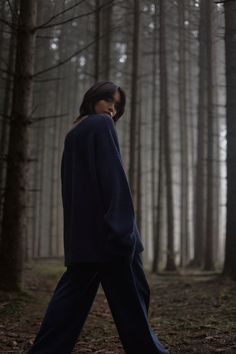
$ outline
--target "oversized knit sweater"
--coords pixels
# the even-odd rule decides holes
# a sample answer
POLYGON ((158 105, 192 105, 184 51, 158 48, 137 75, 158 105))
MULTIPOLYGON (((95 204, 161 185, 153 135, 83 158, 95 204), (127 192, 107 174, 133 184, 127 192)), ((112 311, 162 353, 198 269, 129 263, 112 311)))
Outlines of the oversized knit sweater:
POLYGON ((105 114, 91 114, 68 132, 65 137, 61 165, 61 177, 64 229, 64 265, 80 262, 102 262, 117 259, 126 259, 131 260, 135 252, 141 253, 144 249, 137 226, 132 198, 126 174, 124 170, 116 129, 112 118, 105 114))

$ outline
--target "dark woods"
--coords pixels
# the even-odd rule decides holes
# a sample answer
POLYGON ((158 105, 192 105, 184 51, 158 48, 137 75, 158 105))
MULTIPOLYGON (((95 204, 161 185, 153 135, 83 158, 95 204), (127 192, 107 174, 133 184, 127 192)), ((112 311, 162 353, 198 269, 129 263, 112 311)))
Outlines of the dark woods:
POLYGON ((1 146, 0 173, 1 204, 0 265, 1 288, 11 290, 21 288, 25 265, 32 259, 63 257, 63 230, 60 179, 60 164, 65 134, 78 114, 84 92, 95 82, 101 80, 110 80, 123 87, 127 95, 127 103, 125 115, 117 125, 122 153, 130 184, 142 239, 145 246, 144 260, 154 272, 182 270, 189 268, 221 272, 236 279, 236 200, 236 149, 235 145, 236 79, 236 1, 188 0, 125 1, 91 0, 86 1, 64 0, 57 1, 11 0, 0 2, 0 142, 1 146))

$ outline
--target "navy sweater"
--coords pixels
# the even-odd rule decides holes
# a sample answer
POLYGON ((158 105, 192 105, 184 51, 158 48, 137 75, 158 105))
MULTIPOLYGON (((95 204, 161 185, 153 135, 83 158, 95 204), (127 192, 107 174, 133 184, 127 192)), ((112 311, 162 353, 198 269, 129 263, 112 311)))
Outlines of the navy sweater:
POLYGON ((131 260, 135 252, 142 252, 144 249, 137 226, 131 193, 122 161, 116 128, 112 118, 104 114, 94 114, 89 116, 69 131, 65 137, 61 166, 62 197, 64 224, 64 246, 65 266, 78 262, 99 262, 108 261, 118 257, 126 257, 131 260))

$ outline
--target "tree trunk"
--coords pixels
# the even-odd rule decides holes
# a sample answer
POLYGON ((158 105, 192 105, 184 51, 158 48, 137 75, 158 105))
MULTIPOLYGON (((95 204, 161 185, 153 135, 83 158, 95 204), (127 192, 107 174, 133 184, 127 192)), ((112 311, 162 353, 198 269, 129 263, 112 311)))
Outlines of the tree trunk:
POLYGON ((214 214, 213 205, 213 190, 214 186, 213 177, 213 162, 214 153, 213 128, 214 128, 213 121, 213 87, 212 64, 213 59, 212 54, 212 0, 206 0, 206 14, 205 12, 207 26, 206 30, 207 38, 207 100, 207 182, 206 215, 206 236, 205 241, 204 264, 204 270, 214 270, 213 255, 213 218, 214 214))
POLYGON ((166 48, 166 42, 165 19, 165 9, 164 0, 160 0, 160 65, 160 119, 163 125, 163 132, 164 144, 163 148, 164 154, 164 163, 166 175, 166 190, 167 220, 166 218, 167 226, 167 255, 166 270, 176 270, 174 255, 174 225, 173 202, 172 179, 171 151, 170 148, 171 143, 170 132, 170 126, 168 102, 167 71, 166 48))
MULTIPOLYGON (((212 40, 212 54, 213 58, 212 67, 213 79, 212 83, 214 90, 213 95, 214 125, 213 131, 214 157, 213 159, 214 163, 214 173, 213 180, 214 184, 213 197, 214 212, 213 225, 213 240, 212 244, 213 248, 213 255, 216 267, 221 266, 222 261, 219 256, 220 225, 221 223, 221 205, 220 207, 221 199, 222 188, 221 177, 221 162, 220 133, 220 117, 219 104, 220 100, 219 89, 219 69, 221 61, 220 55, 221 49, 216 40, 212 40)), ((214 5, 212 18, 213 22, 213 27, 212 32, 216 33, 217 29, 222 25, 219 22, 219 9, 214 5)))
MULTIPOLYGON (((155 8, 154 9, 153 20, 154 24, 153 39, 153 46, 152 69, 152 109, 151 142, 151 193, 152 203, 153 225, 153 257, 152 272, 158 272, 159 252, 159 248, 160 244, 159 240, 160 230, 160 203, 161 191, 160 184, 161 178, 159 173, 158 179, 157 190, 156 194, 156 175, 155 162, 157 157, 156 154, 156 123, 157 119, 156 104, 156 99, 157 87, 156 83, 157 77, 157 45, 158 37, 157 39, 158 27, 158 4, 157 0, 156 0, 154 4, 155 8)), ((159 151, 158 159, 159 157, 158 172, 162 172, 161 171, 161 160, 160 156, 161 152, 161 146, 160 142, 161 136, 159 133, 159 151)), ((159 126, 159 132, 160 130, 160 124, 159 126)))
MULTIPOLYGON (((9 74, 7 79, 6 77, 6 82, 4 90, 3 108, 2 110, 3 114, 2 117, 0 135, 1 133, 0 146, 0 150, 2 155, 0 159, 0 186, 1 196, 0 201, 1 205, 0 210, 0 219, 2 222, 2 209, 4 201, 4 193, 1 192, 4 190, 5 172, 5 163, 7 154, 7 150, 9 134, 9 123, 8 125, 10 113, 9 107, 11 106, 12 98, 12 78, 9 74)), ((15 48, 15 35, 13 31, 10 33, 9 49, 7 61, 7 72, 14 72, 15 48)), ((14 13, 16 13, 18 8, 18 0, 15 0, 12 6, 14 13)), ((14 21, 14 17, 12 13, 12 24, 14 21)), ((0 38, 0 49, 1 47, 1 37, 0 38)), ((0 236, 0 242, 1 240, 1 234, 0 236)), ((1 31, 0 35, 1 36, 1 31)))
POLYGON ((28 162, 29 128, 32 109, 33 79, 35 40, 36 35, 34 30, 36 23, 36 6, 37 2, 34 0, 20 0, 19 20, 17 32, 16 62, 15 69, 15 78, 13 92, 12 115, 11 113, 9 144, 9 149, 7 161, 6 190, 3 211, 2 238, 2 243, 0 253, 0 260, 1 264, 0 268, 1 288, 9 290, 16 290, 21 288, 22 284, 22 280, 24 240, 26 230, 27 212, 27 207, 26 202, 28 182, 28 162))
POLYGON ((225 260, 223 273, 230 276, 234 279, 236 279, 236 239, 235 235, 236 225, 236 182, 235 184, 236 178, 236 99, 235 101, 236 93, 236 36, 235 32, 236 14, 236 2, 233 1, 224 3, 225 13, 225 43, 226 65, 226 91, 227 95, 226 108, 227 130, 227 207, 226 230, 225 260))
POLYGON ((180 221, 181 219, 180 230, 181 254, 180 263, 182 267, 186 265, 187 261, 189 244, 188 221, 188 199, 189 183, 188 174, 189 170, 188 161, 188 143, 187 120, 187 115, 186 108, 187 110, 186 83, 186 54, 185 31, 184 27, 185 21, 185 4, 184 0, 179 0, 178 5, 179 34, 179 76, 178 81, 179 85, 179 89, 178 93, 179 97, 179 105, 180 127, 180 143, 181 147, 180 151, 181 167, 181 182, 180 205, 180 221))
POLYGON ((100 0, 96 0, 95 3, 96 10, 95 13, 95 38, 94 55, 94 75, 95 81, 98 81, 100 78, 100 69, 99 64, 100 66, 100 59, 99 61, 101 49, 99 37, 100 37, 100 0))
POLYGON ((206 52, 206 27, 205 0, 200 0, 200 5, 199 37, 199 85, 198 108, 198 120, 197 153, 195 184, 195 200, 194 207, 195 211, 194 220, 194 257, 193 264, 197 266, 201 266, 203 262, 205 235, 205 215, 206 211, 205 204, 205 193, 206 189, 205 182, 205 155, 206 127, 205 123, 207 119, 206 114, 206 99, 207 95, 206 80, 206 59, 207 61, 206 52))
POLYGON ((142 155, 141 150, 142 146, 141 144, 142 138, 141 134, 142 130, 142 111, 141 106, 142 108, 142 101, 141 103, 142 97, 142 93, 140 89, 140 96, 138 108, 138 132, 137 141, 138 139, 137 148, 137 166, 138 170, 137 175, 137 200, 136 209, 137 223, 139 230, 141 230, 142 220, 142 155))
MULTIPOLYGON (((101 35, 103 36, 100 41, 101 41, 101 54, 100 59, 101 75, 100 75, 102 80, 109 80, 110 78, 110 68, 111 46, 111 34, 112 16, 113 4, 109 4, 109 5, 103 7, 101 11, 100 10, 101 19, 100 24, 101 22, 101 35)), ((102 4, 100 5, 104 5, 108 1, 106 0, 102 0, 102 4)))
POLYGON ((136 210, 137 196, 137 149, 137 144, 138 122, 137 108, 138 100, 138 91, 139 59, 139 55, 140 19, 140 4, 139 0, 135 0, 133 3, 134 12, 133 29, 133 40, 132 63, 131 100, 130 117, 130 148, 129 155, 130 153, 129 166, 129 171, 128 176, 135 207, 136 210))
POLYGON ((95 39, 96 39, 94 51, 95 57, 95 81, 102 80, 110 80, 110 68, 111 46, 111 36, 112 14, 113 4, 106 5, 107 0, 96 0, 95 5, 95 39))
MULTIPOLYGON (((1 52, 0 58, 2 59, 3 50, 4 38, 4 32, 3 34, 4 28, 4 24, 1 20, 0 22, 0 54, 1 52)), ((6 1, 1 1, 0 6, 0 13, 1 19, 5 20, 5 13, 6 1)), ((11 35, 12 37, 12 34, 11 35)))
MULTIPOLYGON (((60 168, 59 164, 61 156, 61 149, 60 145, 61 141, 61 134, 62 118, 54 118, 52 124, 52 148, 50 165, 52 166, 51 181, 51 185, 50 187, 51 191, 50 202, 49 233, 49 256, 58 256, 57 251, 59 249, 58 242, 57 238, 60 232, 58 227, 60 222, 59 218, 58 207, 58 193, 60 189, 59 186, 60 168)), ((65 84, 64 80, 60 80, 55 89, 56 94, 55 97, 55 111, 57 117, 62 113, 62 105, 64 93, 63 90, 63 84, 65 84)), ((58 45, 58 62, 62 59, 65 51, 64 49, 66 44, 65 39, 63 28, 61 26, 60 31, 58 45)), ((57 72, 58 78, 63 77, 63 68, 58 66, 57 72)), ((63 12, 65 9, 65 0, 61 0, 61 6, 63 12)), ((61 19, 64 20, 64 14, 61 19)))

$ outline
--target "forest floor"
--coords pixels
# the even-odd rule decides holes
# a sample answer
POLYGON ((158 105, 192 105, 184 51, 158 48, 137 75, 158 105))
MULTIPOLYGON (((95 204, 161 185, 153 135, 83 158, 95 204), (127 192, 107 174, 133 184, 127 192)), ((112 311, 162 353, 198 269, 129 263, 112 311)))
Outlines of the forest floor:
MULTIPOLYGON (((161 342, 171 350, 171 354, 179 353, 183 354, 236 353, 236 282, 223 278, 216 274, 194 273, 196 274, 185 273, 181 275, 175 274, 164 274, 154 275, 145 270, 151 290, 151 299, 149 313, 149 321, 151 325, 161 342)), ((58 280, 65 269, 61 261, 46 261, 34 262, 34 263, 26 269, 25 287, 27 290, 21 293, 8 293, 0 292, 0 354, 24 354, 33 342, 51 296, 58 280)), ((79 354, 124 354, 103 290, 99 288, 95 301, 73 352, 79 354)))

